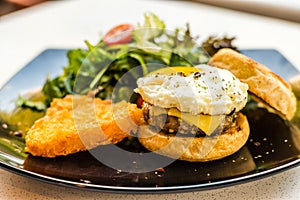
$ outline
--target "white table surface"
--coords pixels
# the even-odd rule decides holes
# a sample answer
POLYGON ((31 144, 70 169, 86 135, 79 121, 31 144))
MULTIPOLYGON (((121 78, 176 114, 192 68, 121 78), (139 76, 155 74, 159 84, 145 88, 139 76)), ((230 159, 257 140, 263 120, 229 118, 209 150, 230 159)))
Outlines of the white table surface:
POLYGON ((277 18, 284 19, 296 22, 300 22, 300 1, 298 0, 224 0, 196 0, 194 1, 202 2, 207 4, 214 5, 237 10, 250 12, 251 13, 259 14, 265 16, 269 16, 277 18))
MULTIPOLYGON (((292 62, 300 70, 300 58, 299 54, 300 38, 300 24, 287 21, 254 15, 205 5, 195 2, 184 1, 142 0, 131 0, 127 1, 119 0, 69 0, 67 1, 53 1, 41 4, 37 6, 10 14, 0 18, 0 86, 3 84, 27 63, 45 49, 50 48, 72 48, 84 46, 83 40, 87 39, 92 42, 96 42, 99 38, 100 31, 104 32, 113 26, 124 22, 135 23, 143 21, 143 13, 149 11, 154 12, 162 18, 170 29, 179 26, 183 26, 189 21, 193 33, 204 37, 212 34, 234 36, 238 37, 235 43, 239 48, 273 48, 278 50, 292 62)), ((114 194, 86 191, 52 185, 17 175, 0 169, 0 199, 104 199, 300 199, 300 166, 282 173, 263 179, 235 186, 207 191, 168 194, 150 195, 114 194)))

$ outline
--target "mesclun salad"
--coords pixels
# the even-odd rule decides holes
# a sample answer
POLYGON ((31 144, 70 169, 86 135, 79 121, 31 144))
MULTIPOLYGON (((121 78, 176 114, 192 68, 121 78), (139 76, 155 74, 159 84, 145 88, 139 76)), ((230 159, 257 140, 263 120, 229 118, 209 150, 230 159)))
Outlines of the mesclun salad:
MULTIPOLYGON (((18 100, 18 105, 40 111, 44 111, 50 104, 53 98, 61 98, 69 94, 87 94, 92 91, 95 96, 104 99, 111 99, 113 90, 122 75, 137 66, 141 66, 141 70, 130 72, 134 80, 154 70, 149 63, 155 63, 167 66, 190 66, 200 64, 207 63, 210 57, 220 49, 224 47, 236 49, 232 44, 233 38, 217 38, 212 36, 200 44, 197 43, 197 37, 192 37, 188 23, 185 28, 177 28, 173 31, 169 31, 163 21, 159 17, 152 13, 146 13, 144 16, 144 23, 134 26, 130 24, 122 24, 113 28, 104 35, 97 44, 93 45, 89 42, 85 41, 87 49, 77 49, 69 50, 67 54, 68 60, 68 65, 64 67, 64 72, 59 76, 52 79, 48 78, 42 88, 43 98, 35 101, 21 97, 18 100)), ((118 90, 116 99, 122 99, 125 95, 131 94, 136 85, 124 82, 118 90)))

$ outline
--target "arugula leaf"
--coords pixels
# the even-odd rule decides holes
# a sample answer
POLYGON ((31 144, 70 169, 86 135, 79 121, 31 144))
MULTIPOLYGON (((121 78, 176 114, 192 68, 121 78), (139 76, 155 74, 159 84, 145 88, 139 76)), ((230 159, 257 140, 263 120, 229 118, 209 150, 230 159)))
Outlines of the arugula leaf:
POLYGON ((17 106, 21 107, 25 107, 33 109, 39 111, 43 111, 47 108, 46 104, 42 103, 44 102, 38 101, 34 101, 28 100, 20 96, 19 96, 17 100, 17 106))

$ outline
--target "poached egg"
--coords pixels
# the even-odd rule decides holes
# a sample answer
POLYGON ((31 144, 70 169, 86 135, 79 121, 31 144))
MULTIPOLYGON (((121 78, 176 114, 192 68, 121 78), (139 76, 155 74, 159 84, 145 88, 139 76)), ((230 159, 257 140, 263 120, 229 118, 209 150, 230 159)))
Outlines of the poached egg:
POLYGON ((179 72, 172 67, 168 68, 168 72, 172 69, 173 73, 163 73, 167 70, 159 70, 155 73, 151 73, 150 75, 137 79, 137 88, 134 90, 141 95, 144 101, 146 101, 154 105, 163 108, 176 108, 182 112, 186 112, 195 115, 199 114, 214 115, 220 115, 229 114, 233 111, 237 112, 243 108, 247 103, 248 89, 248 85, 239 81, 232 73, 227 70, 217 68, 207 65, 199 65, 194 67, 180 67, 180 69, 186 68, 185 71, 189 71, 188 68, 192 68, 189 74, 179 72))

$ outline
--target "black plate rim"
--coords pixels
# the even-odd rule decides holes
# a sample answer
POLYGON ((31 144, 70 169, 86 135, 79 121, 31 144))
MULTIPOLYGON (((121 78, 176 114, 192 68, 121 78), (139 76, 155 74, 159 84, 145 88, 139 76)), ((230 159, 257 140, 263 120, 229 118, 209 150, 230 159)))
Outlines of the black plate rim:
POLYGON ((101 192, 120 193, 143 193, 147 194, 160 193, 167 193, 184 192, 209 190, 228 187, 238 184, 246 183, 251 181, 260 180, 268 177, 288 170, 296 167, 300 165, 300 158, 295 160, 277 167, 271 169, 248 175, 231 179, 218 181, 214 182, 197 184, 192 185, 178 186, 146 187, 134 187, 114 186, 100 185, 96 184, 71 181, 40 174, 33 172, 14 166, 9 165, 0 161, 0 168, 5 169, 11 172, 28 178, 32 178, 36 180, 55 185, 59 185, 68 187, 73 188, 89 190, 101 192))
MULTIPOLYGON (((220 181, 203 183, 190 185, 172 186, 148 187, 135 187, 113 186, 95 184, 89 183, 79 182, 57 178, 29 171, 17 166, 7 164, 0 160, 0 168, 8 171, 12 173, 43 182, 54 185, 63 186, 67 187, 72 188, 102 192, 135 194, 142 193, 140 194, 169 193, 187 192, 194 191, 200 191, 209 190, 227 187, 248 182, 262 179, 288 170, 296 167, 300 165, 300 157, 298 158, 271 169, 266 170, 255 173, 220 181)), ((23 67, 18 71, 4 84, 2 86, 0 89, 1 91, 11 80, 15 76, 22 72, 26 68, 23 67)), ((248 51, 255 51, 259 50, 272 51, 280 52, 278 50, 270 48, 263 48, 261 49, 242 49, 248 51)), ((49 48, 51 49, 46 49, 36 56, 37 57, 49 50, 64 50, 66 49, 53 48, 49 48)), ((0 151, 1 154, 5 153, 0 151)))

